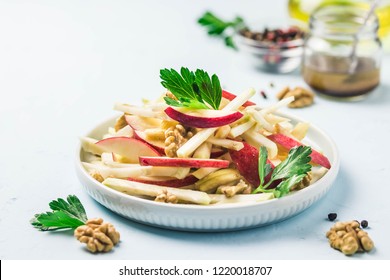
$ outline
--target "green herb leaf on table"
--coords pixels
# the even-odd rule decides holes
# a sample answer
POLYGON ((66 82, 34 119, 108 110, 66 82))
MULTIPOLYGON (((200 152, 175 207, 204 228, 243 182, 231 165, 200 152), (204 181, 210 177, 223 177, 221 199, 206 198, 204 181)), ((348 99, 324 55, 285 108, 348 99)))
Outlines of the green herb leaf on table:
POLYGON ((226 46, 231 47, 229 48, 238 49, 234 43, 231 33, 240 28, 244 28, 245 24, 243 18, 237 16, 231 21, 226 21, 218 17, 210 11, 207 11, 198 19, 198 23, 206 28, 209 35, 221 37, 224 41, 226 46), (230 30, 230 34, 228 34, 229 28, 234 30, 230 30))
POLYGON ((85 223, 88 219, 84 208, 79 199, 74 195, 69 195, 66 202, 64 199, 59 198, 56 202, 56 199, 49 203, 50 208, 54 211, 61 211, 65 213, 69 216, 79 220, 85 223))
POLYGON ((307 174, 311 170, 311 166, 309 163, 311 159, 310 155, 312 151, 309 146, 300 146, 291 149, 287 158, 274 168, 270 179, 268 183, 264 185, 265 178, 271 171, 271 167, 266 162, 268 155, 267 148, 261 147, 259 154, 259 173, 260 185, 252 193, 267 192, 272 192, 277 199, 284 196, 290 192, 291 187, 299 183, 307 174), (275 189, 267 189, 275 180, 282 180, 276 187, 275 189))
POLYGON ((77 197, 73 195, 69 195, 66 201, 60 198, 49 203, 49 205, 53 212, 46 212, 34 215, 30 222, 34 227, 42 231, 51 231, 63 229, 74 229, 79 226, 84 225, 87 220, 87 216, 84 208, 80 201, 77 197))
POLYGON ((162 80, 161 84, 173 94, 176 99, 167 96, 163 98, 167 104, 171 106, 192 108, 193 109, 208 109, 212 108, 218 110, 222 97, 222 89, 218 78, 215 74, 210 77, 208 73, 199 69, 194 72, 190 71, 188 68, 182 67, 179 74, 175 69, 160 69, 160 77, 162 80))
POLYGON ((30 223, 36 228, 43 231, 52 231, 62 229, 74 229, 81 225, 84 225, 84 222, 69 216, 63 212, 59 211, 49 212, 43 213, 36 215, 30 223))

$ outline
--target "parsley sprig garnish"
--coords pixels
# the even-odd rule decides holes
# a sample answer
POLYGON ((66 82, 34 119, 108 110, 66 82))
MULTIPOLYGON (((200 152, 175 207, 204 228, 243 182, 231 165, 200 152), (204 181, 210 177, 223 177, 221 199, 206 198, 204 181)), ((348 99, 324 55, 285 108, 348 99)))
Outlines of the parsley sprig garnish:
POLYGON ((236 30, 240 28, 244 28, 245 26, 244 20, 238 16, 233 19, 234 20, 229 21, 225 21, 215 15, 211 11, 207 11, 198 19, 198 23, 203 26, 208 30, 208 34, 212 36, 221 37, 224 41, 226 46, 230 47, 234 49, 238 49, 237 48, 234 43, 232 33, 236 30), (231 31, 229 35, 229 30, 231 31))
POLYGON ((268 153, 266 147, 261 147, 260 150, 258 164, 260 184, 252 193, 267 192, 272 192, 277 199, 284 196, 290 192, 291 187, 300 182, 307 174, 311 170, 311 166, 309 163, 311 159, 310 155, 312 151, 309 146, 299 146, 290 150, 287 158, 275 167, 273 171, 269 163, 267 163, 268 153), (278 180, 282 181, 277 185, 275 189, 267 189, 271 184, 278 180), (272 171, 272 174, 270 180, 265 184, 265 177, 272 171))
POLYGON ((188 68, 182 67, 179 74, 175 69, 160 69, 160 77, 162 80, 161 84, 173 94, 176 99, 171 98, 167 96, 164 99, 168 105, 179 107, 184 107, 196 109, 208 109, 212 108, 218 111, 222 96, 222 90, 219 79, 214 73, 210 78, 208 73, 198 68, 195 72, 189 70, 188 68))
POLYGON ((75 229, 79 226, 85 224, 87 220, 87 216, 84 208, 79 199, 74 195, 69 195, 66 200, 59 198, 49 203, 49 206, 52 212, 46 212, 34 215, 30 222, 34 227, 42 231, 51 231, 63 229, 75 229))

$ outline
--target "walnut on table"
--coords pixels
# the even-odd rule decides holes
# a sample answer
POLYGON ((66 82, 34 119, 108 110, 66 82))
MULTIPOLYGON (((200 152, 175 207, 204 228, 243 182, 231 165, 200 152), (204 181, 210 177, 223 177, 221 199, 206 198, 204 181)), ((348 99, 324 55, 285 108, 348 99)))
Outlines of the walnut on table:
POLYGON ((77 227, 74 232, 74 236, 82 243, 86 244, 88 250, 93 253, 100 252, 107 252, 111 250, 115 245, 119 243, 120 238, 120 234, 116 230, 112 224, 103 222, 103 219, 99 218, 90 219, 85 223, 87 224, 77 227))
POLYGON ((278 100, 281 100, 285 98, 293 96, 295 98, 294 101, 289 104, 288 107, 293 108, 300 108, 304 107, 309 106, 314 103, 314 93, 310 91, 307 89, 300 87, 296 87, 293 89, 288 88, 290 87, 284 87, 276 96, 278 100))
POLYGON ((349 222, 337 222, 326 234, 329 241, 331 247, 341 251, 346 255, 352 255, 358 252, 370 251, 374 248, 374 244, 367 232, 363 231, 360 227, 359 222, 355 221, 351 221, 349 222))

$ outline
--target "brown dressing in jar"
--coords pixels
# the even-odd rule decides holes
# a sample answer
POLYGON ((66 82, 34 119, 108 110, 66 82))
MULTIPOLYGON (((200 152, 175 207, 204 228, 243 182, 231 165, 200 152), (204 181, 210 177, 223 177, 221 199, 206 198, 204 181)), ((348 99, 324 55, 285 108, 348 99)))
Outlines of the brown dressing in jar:
POLYGON ((349 98, 358 97, 368 92, 377 87, 380 81, 380 70, 376 63, 372 58, 360 57, 357 58, 357 65, 355 70, 352 74, 348 73, 350 65, 350 59, 347 57, 340 57, 317 54, 311 57, 307 63, 302 68, 302 76, 306 83, 316 90, 324 94, 334 97, 341 97, 349 98))
POLYGON ((347 9, 341 6, 326 6, 316 11, 312 16, 310 20, 310 31, 305 41, 301 72, 304 80, 309 85, 319 93, 335 98, 350 100, 355 100, 362 99, 380 83, 380 67, 382 52, 381 43, 377 35, 378 25, 377 18, 372 16, 367 19, 366 17, 367 11, 359 7, 352 7, 347 9))

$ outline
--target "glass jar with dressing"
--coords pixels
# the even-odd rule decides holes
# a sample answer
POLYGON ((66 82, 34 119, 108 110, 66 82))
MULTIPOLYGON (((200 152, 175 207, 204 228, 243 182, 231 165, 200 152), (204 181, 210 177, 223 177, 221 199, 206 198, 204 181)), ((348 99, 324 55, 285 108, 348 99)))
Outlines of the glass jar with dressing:
POLYGON ((322 94, 329 96, 346 99, 360 99, 367 95, 371 90, 378 86, 380 79, 380 65, 382 53, 381 43, 377 35, 378 23, 376 16, 370 17, 364 27, 363 22, 368 10, 357 7, 327 6, 318 10, 311 16, 310 23, 310 31, 306 39, 302 64, 302 75, 307 84, 322 94))

